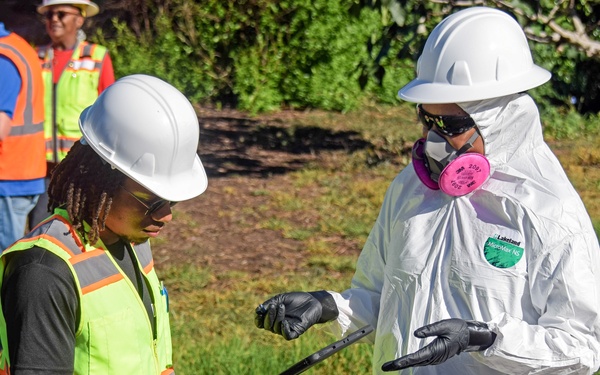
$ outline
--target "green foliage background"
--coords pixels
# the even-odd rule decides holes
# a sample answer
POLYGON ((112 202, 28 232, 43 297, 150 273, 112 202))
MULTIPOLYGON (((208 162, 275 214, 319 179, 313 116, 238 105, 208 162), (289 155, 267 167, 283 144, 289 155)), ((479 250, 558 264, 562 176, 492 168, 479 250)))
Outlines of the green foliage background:
MULTIPOLYGON (((428 34, 450 11, 448 5, 430 1, 292 0, 238 0, 225 2, 214 0, 172 0, 168 2, 145 0, 128 0, 130 6, 141 6, 144 11, 137 12, 109 9, 105 12, 105 23, 96 21, 93 26, 92 39, 107 46, 111 52, 117 77, 139 72, 156 75, 174 84, 194 102, 233 107, 253 113, 278 110, 282 108, 314 108, 344 112, 359 109, 371 103, 398 104, 397 90, 414 78, 415 64, 428 34)), ((599 130, 596 101, 599 90, 600 63, 573 46, 530 42, 535 61, 554 73, 551 83, 530 91, 539 104, 548 135, 553 138, 579 136, 582 131, 599 130)), ((555 2, 511 2, 525 13, 516 17, 523 25, 527 25, 527 16, 539 11, 550 12, 555 2)), ((600 11, 584 0, 576 4, 588 22, 593 23, 600 11)), ((526 26, 542 35, 549 32, 544 25, 535 24, 526 26)), ((558 12, 555 21, 568 28, 570 20, 558 12)), ((592 30, 591 36, 597 38, 598 31, 592 30)))
POLYGON ((380 10, 347 0, 221 1, 196 1, 174 0, 167 6, 150 6, 148 20, 155 26, 136 33, 125 21, 113 17, 111 26, 96 29, 93 39, 107 46, 111 52, 117 76, 141 72, 156 75, 169 81, 186 93, 193 101, 231 104, 243 110, 258 112, 279 109, 283 106, 298 108, 308 107, 344 111, 357 108, 368 98, 381 97, 388 102, 395 97, 397 89, 411 78, 414 67, 410 61, 398 63, 393 59, 386 59, 380 62, 387 68, 384 85, 380 86, 370 75, 374 51, 370 46, 381 30, 380 10))
MULTIPOLYGON (((314 108, 344 112, 361 109, 370 103, 398 105, 397 91, 414 77, 415 64, 430 31, 446 16, 468 6, 500 7, 515 16, 524 29, 532 36, 530 42, 535 62, 554 73, 551 82, 531 92, 542 109, 544 122, 559 120, 565 117, 595 124, 600 107, 600 54, 584 51, 580 43, 600 43, 600 1, 580 0, 569 1, 537 0, 466 0, 458 2, 446 0, 185 0, 96 0, 101 10, 99 14, 86 20, 84 28, 90 39, 109 47, 118 77, 134 73, 153 74, 171 82, 196 103, 231 107, 256 113, 287 108, 314 108), (555 27, 574 34, 560 37, 555 27)), ((9 27, 36 44, 48 42, 43 25, 35 20, 39 0, 3 0, 0 4, 0 14, 9 27)), ((557 137, 576 133, 558 129, 557 137)))

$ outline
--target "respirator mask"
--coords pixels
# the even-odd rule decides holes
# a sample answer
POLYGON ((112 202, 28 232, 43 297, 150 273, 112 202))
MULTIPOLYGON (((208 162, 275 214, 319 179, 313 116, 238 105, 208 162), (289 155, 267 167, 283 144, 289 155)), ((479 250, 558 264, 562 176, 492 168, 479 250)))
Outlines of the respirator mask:
POLYGON ((490 172, 490 164, 486 157, 478 153, 466 153, 472 148, 475 141, 480 135, 478 131, 474 132, 467 142, 460 149, 456 149, 441 135, 431 129, 434 125, 442 133, 449 136, 460 134, 474 127, 475 123, 470 116, 454 116, 432 115, 422 109, 420 104, 417 109, 419 117, 424 125, 430 130, 425 138, 419 139, 412 148, 413 166, 417 175, 424 185, 434 190, 440 189, 445 193, 452 196, 461 196, 469 193, 480 187, 488 179, 490 172))

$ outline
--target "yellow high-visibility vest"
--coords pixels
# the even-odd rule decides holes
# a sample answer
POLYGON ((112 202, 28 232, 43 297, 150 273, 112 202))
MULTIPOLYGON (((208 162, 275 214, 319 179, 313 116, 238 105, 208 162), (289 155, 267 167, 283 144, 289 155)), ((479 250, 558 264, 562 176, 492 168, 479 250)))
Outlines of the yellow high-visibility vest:
POLYGON ((44 132, 46 144, 46 159, 55 163, 62 160, 75 142, 80 139, 81 135, 78 124, 79 116, 83 110, 92 104, 98 98, 98 89, 103 62, 107 51, 106 47, 82 41, 74 48, 72 57, 61 74, 57 84, 53 85, 53 70, 52 66, 53 52, 51 46, 45 46, 38 49, 38 55, 42 64, 42 71, 45 89, 45 113, 44 132))
MULTIPOLYGON (((46 249, 64 260, 72 272, 78 289, 80 320, 76 333, 74 375, 103 374, 153 375, 166 375, 175 374, 172 365, 172 349, 167 296, 166 290, 156 275, 149 242, 133 246, 133 253, 148 287, 152 302, 156 329, 154 333, 147 312, 137 290, 100 241, 94 246, 87 245, 72 226, 65 210, 57 209, 53 215, 20 240, 4 251, 0 257, 0 289, 2 285, 5 268, 4 258, 9 254, 19 251, 26 251, 34 246, 46 249)), ((2 362, 10 364, 6 325, 4 317, 0 309, 0 337, 3 349, 2 362)))

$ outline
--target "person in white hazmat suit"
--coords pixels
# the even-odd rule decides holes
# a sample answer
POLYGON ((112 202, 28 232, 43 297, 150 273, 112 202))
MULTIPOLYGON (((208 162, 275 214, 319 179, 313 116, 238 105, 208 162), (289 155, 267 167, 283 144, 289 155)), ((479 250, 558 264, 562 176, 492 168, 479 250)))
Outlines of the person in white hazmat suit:
POLYGON ((256 326, 295 340, 313 324, 333 321, 341 337, 369 323, 377 329, 369 337, 374 344, 373 373, 393 371, 403 374, 592 374, 600 366, 600 265, 598 240, 585 208, 558 161, 544 141, 537 106, 525 91, 549 81, 550 73, 534 64, 523 30, 513 18, 500 10, 475 6, 446 17, 430 34, 417 66, 417 77, 398 92, 401 99, 418 104, 418 114, 424 126, 424 137, 414 145, 412 164, 399 173, 389 188, 375 224, 360 255, 350 289, 341 293, 327 291, 281 293, 262 303, 256 311, 256 326))

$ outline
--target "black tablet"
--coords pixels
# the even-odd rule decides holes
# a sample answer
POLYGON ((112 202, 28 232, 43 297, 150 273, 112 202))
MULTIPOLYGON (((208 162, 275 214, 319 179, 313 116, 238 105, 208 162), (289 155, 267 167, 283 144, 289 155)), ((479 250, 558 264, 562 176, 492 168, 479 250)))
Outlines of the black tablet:
POLYGON ((367 325, 349 335, 343 339, 335 342, 320 350, 303 359, 281 373, 279 375, 294 375, 302 373, 314 365, 320 362, 344 348, 356 342, 371 333, 374 329, 371 325, 367 325))

